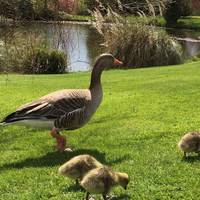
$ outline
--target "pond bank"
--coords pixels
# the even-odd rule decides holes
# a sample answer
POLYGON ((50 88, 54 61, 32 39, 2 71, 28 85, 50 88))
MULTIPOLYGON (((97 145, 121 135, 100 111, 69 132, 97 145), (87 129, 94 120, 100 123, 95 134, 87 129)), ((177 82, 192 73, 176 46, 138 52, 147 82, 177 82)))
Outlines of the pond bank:
MULTIPOLYGON (((63 24, 67 23, 74 24, 91 24, 93 20, 93 17, 91 16, 74 15, 70 15, 68 19, 67 17, 66 19, 61 21, 49 20, 48 21, 44 20, 25 21, 17 21, 15 22, 30 23, 46 23, 51 24, 56 23, 63 24)), ((187 29, 189 29, 200 30, 200 16, 190 16, 186 17, 182 17, 181 19, 179 19, 177 23, 173 25, 171 25, 167 28, 187 29)), ((157 18, 147 17, 149 18, 145 19, 147 24, 154 24, 157 26, 166 27, 166 23, 163 17, 155 17, 157 18)), ((132 23, 144 21, 142 18, 134 16, 128 16, 123 18, 128 20, 127 21, 127 22, 132 23)), ((9 20, 5 22, 8 24, 11 23, 11 20, 9 20)), ((1 21, 0 23, 1 25, 1 21)))

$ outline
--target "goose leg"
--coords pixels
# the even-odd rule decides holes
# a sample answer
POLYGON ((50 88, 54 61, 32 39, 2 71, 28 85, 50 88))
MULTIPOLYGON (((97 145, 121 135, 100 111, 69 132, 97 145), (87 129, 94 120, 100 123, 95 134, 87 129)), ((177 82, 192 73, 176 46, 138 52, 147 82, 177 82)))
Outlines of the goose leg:
POLYGON ((183 158, 186 159, 187 157, 187 153, 185 151, 184 154, 183 158))
POLYGON ((89 200, 90 193, 88 191, 86 194, 85 200, 89 200))
POLYGON ((76 186, 79 186, 80 185, 78 179, 75 180, 76 184, 75 182, 76 186))
POLYGON ((53 128, 50 134, 51 134, 52 137, 56 139, 57 145, 57 147, 58 151, 62 152, 67 151, 73 151, 69 148, 66 149, 66 138, 65 136, 61 136, 57 130, 55 129, 57 128, 53 128))

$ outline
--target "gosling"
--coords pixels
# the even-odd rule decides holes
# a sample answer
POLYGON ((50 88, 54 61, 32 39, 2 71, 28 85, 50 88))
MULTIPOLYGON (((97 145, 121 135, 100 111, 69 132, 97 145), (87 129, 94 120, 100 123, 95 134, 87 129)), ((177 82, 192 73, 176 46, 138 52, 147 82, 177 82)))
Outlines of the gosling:
POLYGON ((104 200, 107 200, 107 196, 112 188, 113 187, 119 185, 126 189, 129 182, 129 178, 127 174, 126 173, 114 172, 109 168, 104 166, 105 167, 100 167, 92 170, 87 173, 83 178, 80 184, 86 191, 86 200, 90 200, 89 199, 90 194, 102 194, 104 200))
POLYGON ((184 152, 184 158, 188 157, 187 156, 187 153, 193 152, 198 153, 199 156, 200 154, 200 133, 198 132, 192 132, 188 133, 183 136, 178 144, 179 148, 184 152))
POLYGON ((102 167, 103 165, 93 157, 89 155, 80 155, 74 157, 64 164, 58 169, 58 173, 67 177, 72 178, 70 179, 75 179, 76 183, 76 185, 78 185, 80 180, 82 180, 82 179, 87 172, 93 169, 98 167, 102 167))

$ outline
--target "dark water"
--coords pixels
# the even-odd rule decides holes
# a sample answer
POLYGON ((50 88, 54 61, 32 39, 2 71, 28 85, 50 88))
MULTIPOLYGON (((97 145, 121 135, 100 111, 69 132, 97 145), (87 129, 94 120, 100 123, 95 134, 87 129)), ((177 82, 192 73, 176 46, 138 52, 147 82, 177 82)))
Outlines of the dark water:
MULTIPOLYGON (((103 41, 101 37, 90 25, 86 24, 66 24, 68 23, 58 25, 58 24, 33 23, 35 24, 28 24, 21 27, 17 30, 22 32, 26 30, 27 31, 36 35, 40 35, 45 38, 46 43, 51 47, 59 49, 65 51, 68 57, 68 61, 69 71, 86 71, 90 69, 94 61, 99 54, 103 52, 103 48, 101 44, 103 41)), ((180 30, 168 29, 167 32, 171 35, 180 38, 184 38, 186 39, 180 42, 182 45, 184 50, 184 54, 186 58, 196 55, 200 50, 200 42, 188 41, 187 42, 187 38, 191 38, 195 40, 200 40, 200 32, 187 30, 180 30)), ((0 42, 1 45, 1 39, 0 42)))

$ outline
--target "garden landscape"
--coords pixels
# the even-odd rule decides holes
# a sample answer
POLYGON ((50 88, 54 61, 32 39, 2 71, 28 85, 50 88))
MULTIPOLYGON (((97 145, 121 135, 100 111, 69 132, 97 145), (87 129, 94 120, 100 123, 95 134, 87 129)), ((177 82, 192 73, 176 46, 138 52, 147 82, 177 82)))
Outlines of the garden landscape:
MULTIPOLYGON (((146 200, 159 199, 183 199, 188 200, 199 199, 200 195, 199 184, 199 173, 200 161, 198 140, 195 144, 198 150, 188 151, 186 157, 178 143, 187 132, 200 132, 199 102, 200 72, 200 3, 196 1, 165 0, 147 1, 116 0, 108 1, 83 0, 79 1, 24 0, 0 1, 2 6, 0 10, 0 126, 1 135, 0 140, 0 199, 56 199, 65 199, 69 200, 86 199, 85 193, 87 189, 75 184, 75 181, 58 173, 60 166, 76 156, 88 154, 93 157, 103 165, 110 167, 111 172, 122 172, 127 174, 129 178, 126 191, 121 187, 115 187, 108 193, 109 179, 103 180, 105 191, 99 194, 90 194, 93 199, 142 199, 146 200), (43 129, 18 125, 24 120, 42 125, 49 121, 53 122, 43 129)), ((78 183, 84 185, 80 179, 78 183)))

